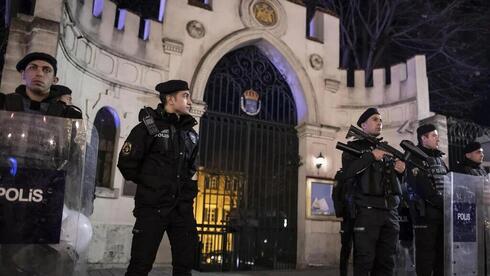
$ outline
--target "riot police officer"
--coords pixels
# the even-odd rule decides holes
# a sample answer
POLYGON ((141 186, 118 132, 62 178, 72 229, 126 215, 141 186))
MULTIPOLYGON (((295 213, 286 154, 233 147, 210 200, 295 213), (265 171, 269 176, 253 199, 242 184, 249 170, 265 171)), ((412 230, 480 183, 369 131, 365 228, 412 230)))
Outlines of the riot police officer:
MULTIPOLYGON (((26 55, 16 64, 17 71, 21 74, 21 78, 23 83, 16 88, 14 93, 6 94, 0 93, 0 110, 19 112, 24 112, 34 114, 47 115, 65 118, 78 119, 82 119, 82 111, 77 107, 60 101, 59 98, 62 94, 71 93, 71 90, 65 86, 55 85, 58 81, 57 72, 57 60, 52 56, 46 53, 40 52, 34 52, 26 55)), ((29 272, 25 272, 19 266, 27 266, 22 261, 21 265, 13 260, 13 255, 25 248, 29 247, 26 245, 18 245, 4 244, 0 246, 0 274, 5 273, 5 275, 30 275, 29 272)), ((58 264, 65 251, 61 250, 54 254, 48 255, 42 263, 48 267, 50 261, 54 259, 58 264)), ((40 245, 31 247, 41 251, 46 250, 47 246, 40 245)), ((75 261, 68 258, 70 262, 75 261)), ((28 262, 33 262, 30 258, 28 262)), ((40 275, 45 275, 38 271, 40 275)))
POLYGON ((445 154, 438 150, 439 144, 439 137, 438 132, 435 126, 431 124, 425 124, 417 128, 418 147, 422 150, 429 156, 428 163, 428 171, 423 171, 413 167, 409 166, 407 170, 407 183, 414 192, 416 196, 412 205, 415 209, 413 213, 415 217, 414 220, 416 257, 416 271, 418 276, 444 275, 444 267, 443 263, 444 259, 443 198, 444 182, 444 175, 448 173, 448 169, 441 157, 445 154))
POLYGON ((55 86, 58 81, 57 72, 57 62, 55 58, 48 54, 40 52, 34 52, 28 54, 17 63, 16 68, 21 74, 24 84, 18 86, 13 93, 3 96, 3 101, 0 101, 0 109, 11 111, 24 112, 68 118, 77 119, 82 119, 82 111, 77 107, 59 100, 60 94, 71 92, 66 86, 55 86))
POLYGON ((456 172, 466 174, 477 176, 487 176, 485 169, 483 169, 481 165, 483 161, 484 156, 484 152, 480 143, 476 142, 472 142, 468 144, 463 148, 464 157, 462 161, 458 165, 456 172))
MULTIPOLYGON (((356 181, 356 188, 354 194, 354 199, 356 210, 356 215, 353 229, 354 241, 354 275, 393 275, 395 262, 396 247, 398 239, 399 227, 397 209, 400 199, 401 191, 399 177, 405 170, 405 163, 399 160, 394 160, 390 154, 382 150, 375 148, 365 140, 356 140, 348 143, 352 147, 365 152, 361 157, 356 157, 348 153, 344 152, 342 156, 342 166, 346 177, 354 177, 356 181)), ((376 137, 381 134, 383 124, 381 116, 377 109, 369 107, 360 117, 357 124, 367 134, 376 137)))
POLYGON ((197 183, 192 178, 196 171, 195 163, 198 151, 198 136, 193 127, 198 123, 189 113, 192 102, 187 82, 180 80, 172 80, 158 84, 155 89, 160 93, 161 102, 156 109, 144 108, 140 113, 140 123, 132 129, 119 154, 118 166, 125 179, 134 181, 137 185, 134 214, 136 221, 134 227, 130 263, 127 270, 126 276, 140 276, 147 275, 151 270, 161 239, 166 231, 170 241, 172 256, 173 275, 190 275, 197 243, 197 237, 196 224, 193 213, 193 201, 197 193, 197 183))

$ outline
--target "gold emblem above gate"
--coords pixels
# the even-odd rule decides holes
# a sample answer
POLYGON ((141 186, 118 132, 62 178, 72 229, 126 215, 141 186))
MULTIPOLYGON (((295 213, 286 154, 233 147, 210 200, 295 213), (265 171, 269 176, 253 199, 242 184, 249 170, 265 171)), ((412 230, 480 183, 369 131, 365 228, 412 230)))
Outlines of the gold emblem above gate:
POLYGON ((259 1, 253 5, 253 11, 254 15, 258 22, 259 22, 263 25, 269 27, 275 25, 277 22, 277 14, 275 10, 272 5, 265 1, 259 1))

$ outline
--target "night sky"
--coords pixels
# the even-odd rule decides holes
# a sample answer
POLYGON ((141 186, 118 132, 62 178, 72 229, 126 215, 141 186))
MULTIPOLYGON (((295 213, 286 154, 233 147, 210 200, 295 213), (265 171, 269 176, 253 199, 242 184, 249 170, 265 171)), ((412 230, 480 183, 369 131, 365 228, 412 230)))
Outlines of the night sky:
MULTIPOLYGON (((341 57, 339 61, 339 68, 350 70, 385 68, 408 59, 417 54, 426 54, 429 85, 431 111, 452 117, 472 121, 490 127, 490 112, 488 112, 490 104, 490 0, 310 0, 295 0, 293 2, 304 3, 308 18, 312 16, 315 9, 321 9, 337 16, 345 30, 345 35, 341 37, 341 57), (367 30, 362 24, 361 17, 369 23, 376 19, 391 18, 385 28, 375 30, 367 30), (347 45, 346 38, 356 37, 355 45, 347 45), (352 7, 357 7, 357 11, 352 14, 352 7), (369 59, 369 52, 376 58, 369 59), (348 25, 352 23, 355 28, 348 25)), ((157 20, 159 11, 160 0, 112 0, 122 8, 128 9, 143 17, 157 20)), ((0 25, 0 40, 3 41, 0 63, 2 63, 6 45, 7 30, 3 19, 0 25)), ((23 3, 20 8, 29 9, 30 0, 12 1, 14 6, 23 3)), ((5 15, 5 1, 0 2, 0 11, 5 15)))

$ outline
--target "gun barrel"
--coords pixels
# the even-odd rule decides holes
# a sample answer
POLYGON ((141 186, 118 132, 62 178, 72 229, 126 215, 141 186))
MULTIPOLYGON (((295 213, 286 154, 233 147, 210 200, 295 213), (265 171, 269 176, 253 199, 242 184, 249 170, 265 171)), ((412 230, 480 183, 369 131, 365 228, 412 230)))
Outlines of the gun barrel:
POLYGON ((336 147, 336 149, 340 150, 344 152, 346 152, 357 157, 359 157, 364 153, 348 145, 341 142, 337 142, 336 147))
POLYGON ((416 156, 424 161, 427 161, 428 157, 429 159, 428 155, 419 148, 414 145, 411 141, 407 140, 403 140, 400 144, 400 145, 405 151, 409 151, 412 154, 416 156))
MULTIPOLYGON (((351 125, 347 134, 346 138, 354 137, 358 139, 364 139, 374 147, 380 149, 389 153, 394 157, 403 161, 411 164, 425 171, 426 169, 425 167, 412 159, 413 156, 416 156, 420 159, 425 162, 427 161, 428 157, 424 152, 419 149, 411 142, 407 140, 402 141, 400 145, 404 150, 406 154, 403 153, 391 146, 387 142, 383 142, 352 125, 351 125)), ((363 151, 358 154, 350 153, 357 156, 362 155, 363 151)), ((343 144, 344 145, 350 148, 348 145, 343 144)), ((338 149, 342 150, 341 148, 337 147, 338 149)), ((344 147, 341 144, 341 147, 346 148, 344 147)), ((346 151, 350 149, 346 149, 346 151)))

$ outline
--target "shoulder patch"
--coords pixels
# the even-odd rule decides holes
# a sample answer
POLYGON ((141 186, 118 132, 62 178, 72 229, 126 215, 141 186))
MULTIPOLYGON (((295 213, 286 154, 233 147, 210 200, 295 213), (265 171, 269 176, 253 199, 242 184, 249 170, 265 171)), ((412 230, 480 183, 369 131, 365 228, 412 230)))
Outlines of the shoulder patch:
POLYGON ((129 155, 131 152, 132 148, 132 144, 130 142, 126 141, 123 146, 121 150, 121 153, 124 155, 129 155))
POLYGON ((417 168, 413 168, 412 170, 412 174, 415 176, 417 176, 419 172, 419 169, 417 168))

